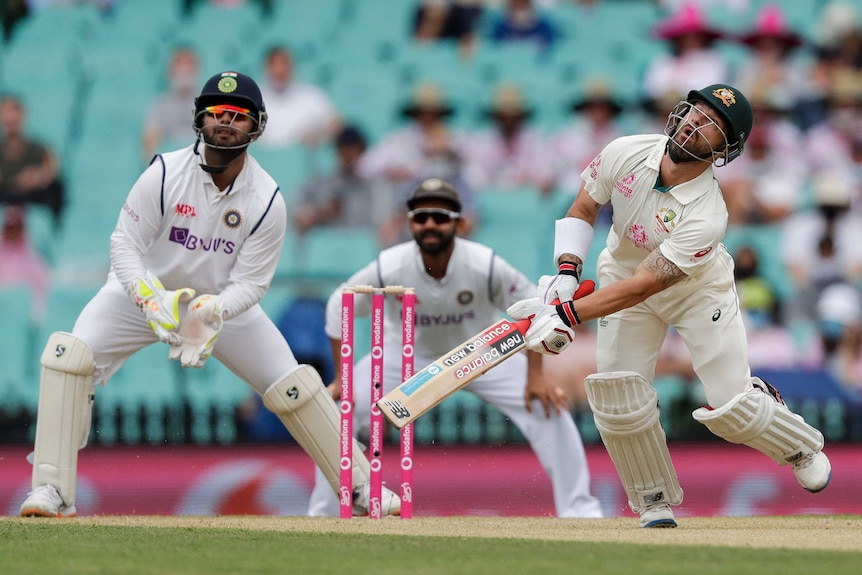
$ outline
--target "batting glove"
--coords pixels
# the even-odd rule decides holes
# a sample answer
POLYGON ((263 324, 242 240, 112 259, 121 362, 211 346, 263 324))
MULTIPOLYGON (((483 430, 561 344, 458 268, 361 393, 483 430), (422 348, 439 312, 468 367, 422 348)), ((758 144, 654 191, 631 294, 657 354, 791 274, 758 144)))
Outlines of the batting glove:
POLYGON ((214 345, 223 326, 224 319, 222 298, 217 295, 204 294, 191 301, 188 306, 188 312, 182 320, 177 330, 180 340, 178 344, 172 345, 169 351, 169 359, 174 360, 179 360, 183 367, 202 367, 212 352, 214 345))
POLYGON ((196 290, 189 288, 182 288, 178 290, 166 290, 161 282, 155 275, 148 271, 146 278, 137 278, 130 284, 128 292, 131 299, 144 314, 149 326, 161 341, 172 345, 179 344, 180 340, 176 332, 180 322, 180 303, 188 301, 194 297, 196 290))
POLYGON ((542 299, 544 304, 551 304, 554 300, 565 301, 571 301, 579 287, 582 265, 569 262, 561 262, 558 268, 558 275, 554 276, 542 276, 539 281, 538 297, 542 299))
POLYGON ((574 340, 575 334, 574 330, 558 315, 556 306, 543 304, 541 299, 537 297, 517 302, 508 308, 507 313, 515 320, 527 319, 531 320, 531 324, 525 335, 527 349, 549 355, 556 355, 560 353, 574 340))

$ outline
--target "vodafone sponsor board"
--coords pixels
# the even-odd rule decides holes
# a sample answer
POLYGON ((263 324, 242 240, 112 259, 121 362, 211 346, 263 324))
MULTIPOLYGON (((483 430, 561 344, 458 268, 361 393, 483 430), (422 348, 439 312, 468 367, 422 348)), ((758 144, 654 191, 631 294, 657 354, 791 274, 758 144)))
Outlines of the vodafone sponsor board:
MULTIPOLYGON (((162 446, 144 447, 89 447, 81 451, 77 506, 80 515, 304 515, 314 480, 314 468, 309 458, 294 444, 265 446, 189 447, 162 446)), ((832 484, 820 494, 810 494, 799 487, 789 467, 780 467, 761 454, 744 446, 715 443, 670 444, 670 449, 685 495, 683 505, 674 508, 678 520, 687 516, 817 515, 862 514, 862 500, 858 496, 858 485, 862 484, 862 445, 843 444, 827 446, 833 469, 832 484)), ((506 516, 551 516, 554 512, 550 482, 528 445, 500 446, 459 446, 421 445, 412 460, 414 513, 418 516, 477 515, 506 516)), ((0 513, 15 516, 30 487, 31 466, 24 460, 31 446, 4 446, 0 448, 0 513)), ((635 516, 626 509, 625 496, 609 457, 601 445, 590 445, 586 448, 593 493, 599 498, 606 516, 635 516)), ((390 485, 400 485, 398 465, 384 467, 384 480, 390 485)))

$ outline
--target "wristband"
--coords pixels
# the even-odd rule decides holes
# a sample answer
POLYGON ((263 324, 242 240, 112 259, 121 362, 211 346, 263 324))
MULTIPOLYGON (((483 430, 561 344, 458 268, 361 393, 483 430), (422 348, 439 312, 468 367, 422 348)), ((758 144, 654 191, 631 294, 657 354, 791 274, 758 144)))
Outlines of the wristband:
POLYGON ((573 301, 567 301, 555 306, 557 313, 560 318, 568 327, 572 327, 573 325, 582 323, 580 318, 576 311, 573 301))
POLYGON ((583 268, 583 263, 564 261, 559 264, 558 269, 558 273, 561 275, 569 275, 574 276, 578 283, 580 280, 583 268))
POLYGON ((572 254, 583 262, 587 260, 587 255, 594 236, 593 226, 586 221, 576 217, 565 217, 555 221, 554 266, 559 265, 559 259, 562 254, 572 254))

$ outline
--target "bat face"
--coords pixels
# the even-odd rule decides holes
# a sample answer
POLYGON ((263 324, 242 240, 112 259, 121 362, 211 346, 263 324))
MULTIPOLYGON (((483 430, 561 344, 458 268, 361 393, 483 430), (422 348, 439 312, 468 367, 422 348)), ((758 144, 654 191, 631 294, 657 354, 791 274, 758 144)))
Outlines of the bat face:
POLYGON ((504 319, 499 321, 422 369, 396 389, 382 398, 378 405, 389 421, 399 429, 474 379, 521 350, 526 346, 525 334, 530 324, 529 320, 513 321, 504 319))

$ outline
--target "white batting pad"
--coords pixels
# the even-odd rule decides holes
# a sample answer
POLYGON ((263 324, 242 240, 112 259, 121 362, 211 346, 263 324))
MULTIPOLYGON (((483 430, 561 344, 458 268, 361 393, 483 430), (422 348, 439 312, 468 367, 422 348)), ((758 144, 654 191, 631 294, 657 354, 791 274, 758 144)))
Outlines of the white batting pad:
MULTIPOLYGON (((270 387, 263 396, 263 403, 271 411, 276 414, 299 445, 309 454, 321 470, 335 493, 338 494, 340 485, 340 416, 338 408, 323 383, 317 371, 308 365, 301 365, 298 369, 282 380, 270 387)), ((370 466, 361 446, 354 438, 353 443, 353 485, 357 486, 370 480, 370 466)))
POLYGON ((78 450, 86 445, 90 429, 94 392, 93 377, 95 370, 94 354, 87 344, 67 332, 53 332, 49 338, 41 358, 40 392, 37 415, 37 424, 33 462, 32 489, 48 484, 58 488, 65 504, 73 507, 76 497, 76 481, 78 450))
POLYGON ((594 374, 585 378, 585 388, 597 428, 619 475, 633 511, 637 513, 645 506, 660 502, 677 505, 683 501, 683 493, 667 447, 666 436, 661 424, 657 393, 647 380, 635 372, 622 371, 594 374))
POLYGON ((753 390, 739 394, 718 409, 699 408, 692 413, 693 418, 702 423, 714 434, 732 443, 746 445, 763 453, 781 465, 794 462, 803 455, 820 451, 823 447, 824 441, 822 434, 804 421, 802 417, 795 413, 756 386, 753 390))

